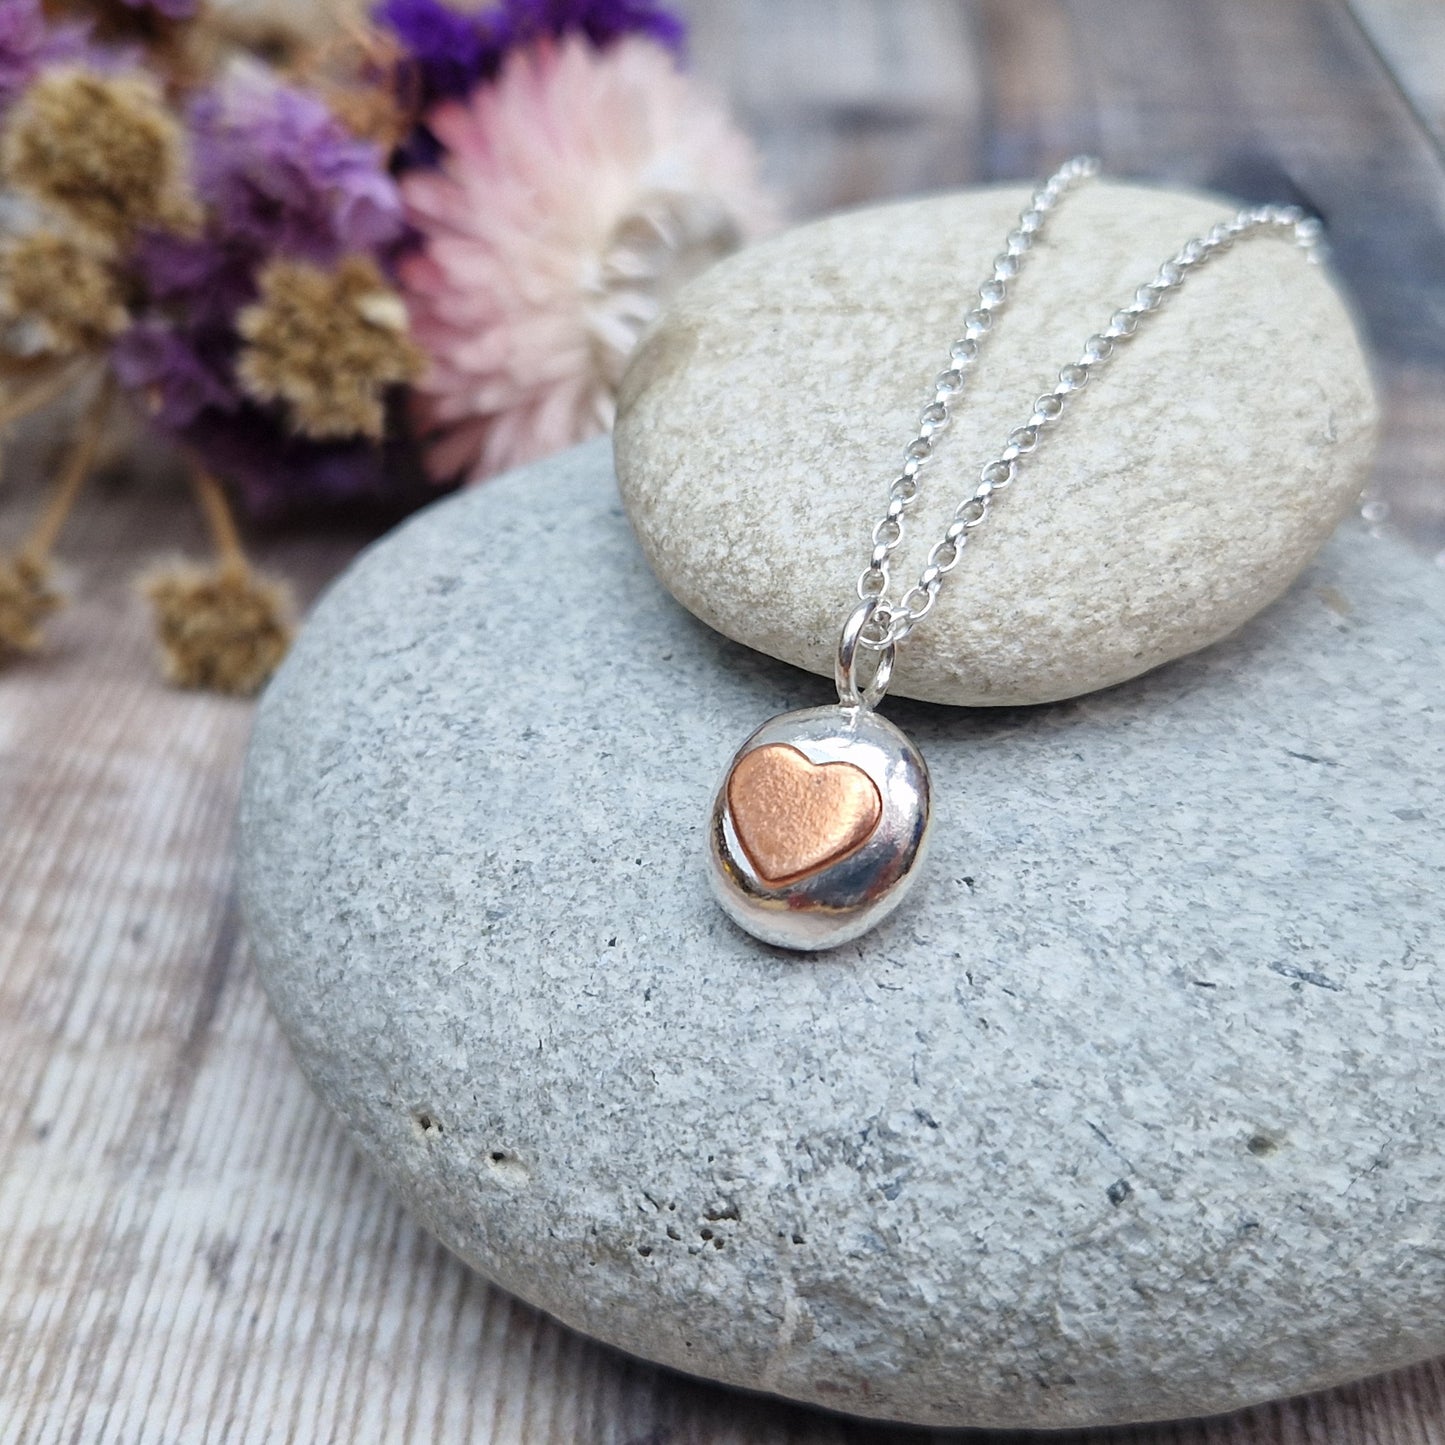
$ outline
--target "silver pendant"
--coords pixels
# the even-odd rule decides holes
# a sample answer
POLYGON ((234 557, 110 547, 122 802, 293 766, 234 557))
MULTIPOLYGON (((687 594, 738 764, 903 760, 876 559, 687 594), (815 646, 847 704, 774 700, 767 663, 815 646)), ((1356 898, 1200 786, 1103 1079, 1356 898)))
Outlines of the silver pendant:
POLYGON ((777 715, 751 735, 732 760, 714 799, 709 828, 709 863, 713 890, 724 911, 742 928, 767 943, 806 952, 827 949, 859 937, 898 907, 913 883, 928 841, 931 781, 922 755, 902 731, 873 711, 891 672, 891 647, 885 650, 870 685, 860 690, 855 673, 858 638, 867 617, 850 621, 839 649, 839 704, 777 715))

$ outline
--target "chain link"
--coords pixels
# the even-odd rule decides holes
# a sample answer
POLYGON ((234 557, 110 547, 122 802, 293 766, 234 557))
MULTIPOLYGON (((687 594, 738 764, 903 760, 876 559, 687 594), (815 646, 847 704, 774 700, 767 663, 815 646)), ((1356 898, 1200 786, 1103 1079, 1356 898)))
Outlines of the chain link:
POLYGON ((1063 368, 1053 389, 1036 398, 1027 422, 1011 431, 1002 450, 981 469, 975 490, 959 504, 942 537, 931 548, 917 582, 895 603, 888 600, 890 558, 904 538, 903 516, 918 494, 918 475, 934 454, 934 438, 950 424, 953 400, 960 396, 996 314, 1008 300, 1009 287, 1061 199, 1073 186, 1099 173, 1094 157, 1074 157, 1037 188, 993 264, 993 275, 979 287, 977 305, 964 316, 964 335, 950 347, 950 365, 935 378, 933 398, 922 409, 918 434, 907 446, 903 466, 890 487, 887 511, 873 527, 873 552, 857 583, 857 594, 869 614, 857 642, 873 650, 893 649, 931 612, 944 579, 961 562, 970 534, 986 520, 993 496, 1015 481, 1021 460, 1035 450, 1044 432, 1058 424, 1070 400, 1137 330, 1141 321, 1161 308, 1168 295, 1182 285, 1188 274, 1250 233, 1286 231, 1313 261, 1322 242, 1322 224, 1296 207, 1267 206, 1247 208, 1186 243, 1110 319, 1105 329, 1086 338, 1079 359, 1063 368))

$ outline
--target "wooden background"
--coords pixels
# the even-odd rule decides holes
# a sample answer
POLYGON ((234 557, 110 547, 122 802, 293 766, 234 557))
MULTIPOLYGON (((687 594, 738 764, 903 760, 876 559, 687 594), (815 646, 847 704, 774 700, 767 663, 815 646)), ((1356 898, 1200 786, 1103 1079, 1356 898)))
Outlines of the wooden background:
MULTIPOLYGON (((90 495, 63 546, 77 568, 77 604, 55 624, 51 652, 0 680, 0 1445, 187 1445, 191 1442, 483 1442, 487 1445, 880 1445, 956 1438, 842 1420, 685 1381, 587 1343, 497 1292, 441 1252, 382 1190, 305 1087, 267 1010, 240 938, 232 895, 231 826, 250 707, 167 690, 154 679, 146 618, 127 580, 158 545, 198 550, 199 530, 179 491, 141 476, 90 495)), ((1387 419, 1376 488, 1396 523, 1432 554, 1445 546, 1445 8, 1421 0, 977 0, 693 0, 695 65, 732 96, 799 214, 984 178, 1037 175, 1074 149, 1097 150, 1116 173, 1215 185, 1259 200, 1295 195, 1324 214, 1378 358, 1387 419)), ((1228 1420, 1088 1436, 1143 1445, 1445 1445, 1445 1367, 1438 1363, 1309 1399, 1264 1407, 1228 1420)), ((260 538, 262 559, 314 592, 365 539, 359 534, 260 538)), ((36 497, 14 481, 0 490, 0 536, 14 537, 36 497)), ((1269 478, 1244 478, 1253 487, 1268 506, 1269 478)))

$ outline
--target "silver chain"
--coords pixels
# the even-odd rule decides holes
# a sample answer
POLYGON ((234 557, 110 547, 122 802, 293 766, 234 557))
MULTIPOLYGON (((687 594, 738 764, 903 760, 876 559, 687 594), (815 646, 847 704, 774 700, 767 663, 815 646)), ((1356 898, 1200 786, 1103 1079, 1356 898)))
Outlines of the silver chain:
POLYGON ((964 316, 964 335, 951 345, 949 366, 935 378, 932 398, 922 409, 917 436, 908 444, 900 473, 890 485, 888 508, 873 529, 873 552, 856 585, 860 603, 846 623, 839 655, 839 692, 845 702, 873 704, 886 687, 895 648, 932 609, 944 579, 961 561, 970 533, 985 522, 993 496, 1015 480, 1020 460, 1035 450, 1044 431, 1058 423, 1072 397, 1137 329, 1141 319, 1159 310, 1169 293, 1181 287, 1186 276, 1242 237, 1255 232, 1287 231, 1313 261, 1322 238, 1322 224, 1293 205, 1247 208, 1186 243, 1110 319, 1105 329, 1088 337, 1078 360, 1062 368, 1054 388, 1036 399, 1027 422, 1009 433, 1004 448, 980 470, 978 485, 957 507, 941 539, 933 545, 916 584, 895 603, 888 599, 890 557, 903 540, 903 516, 918 494, 918 475, 933 456, 936 437, 950 425, 951 410, 979 356, 981 344, 1008 298, 1009 288, 1063 196, 1078 183, 1096 175, 1100 166, 1093 157, 1074 157, 1035 190, 978 292, 977 305, 964 316), (874 677, 865 685, 857 673, 860 648, 876 652, 874 677))

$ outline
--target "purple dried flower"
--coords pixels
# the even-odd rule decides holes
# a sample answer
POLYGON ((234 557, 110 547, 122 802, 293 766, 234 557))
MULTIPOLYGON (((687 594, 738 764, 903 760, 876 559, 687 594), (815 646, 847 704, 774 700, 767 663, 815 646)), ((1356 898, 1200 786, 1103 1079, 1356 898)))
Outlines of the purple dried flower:
POLYGON ((296 437, 284 412, 243 396, 235 378, 241 344, 235 318, 258 295, 257 274, 281 256, 328 266, 357 253, 382 260, 404 233, 403 205, 380 146, 359 140, 342 127, 319 97, 286 85, 256 65, 238 66, 194 102, 191 113, 195 186, 207 210, 205 230, 196 236, 154 230, 141 235, 130 258, 130 273, 145 300, 138 319, 116 342, 112 355, 119 380, 148 403, 155 421, 219 475, 236 484, 250 511, 271 517, 303 507, 384 497, 393 492, 391 464, 364 438, 319 442, 296 437))
POLYGON ((405 463, 397 447, 380 448, 365 438, 318 442, 295 434, 278 408, 260 405, 238 393, 233 380, 238 339, 233 329, 222 327, 183 332, 165 322, 152 320, 137 323, 119 338, 111 355, 118 380, 149 407, 153 421, 198 457, 207 468, 237 487, 249 514, 270 521, 301 510, 327 507, 340 503, 398 501, 407 488, 405 463))
POLYGON ((83 23, 49 23, 38 0, 0 0, 0 111, 11 104, 45 65, 88 57, 89 26, 83 23))
POLYGON ((383 449, 364 441, 318 442, 291 434, 275 412, 248 402, 232 413, 206 413, 181 436, 209 469, 236 486, 250 515, 272 521, 304 509, 387 499, 394 494, 392 465, 383 449))
POLYGON ((238 67, 220 86, 202 95, 193 105, 192 116, 197 191, 215 215, 215 228, 230 241, 270 255, 292 255, 325 264, 348 252, 376 250, 397 240, 404 230, 403 207, 379 146, 350 134, 317 96, 285 85, 257 66, 238 67))
POLYGON ((199 0, 121 0, 129 8, 142 11, 151 11, 169 20, 180 21, 192 18, 200 9, 199 0))
POLYGON ((681 52, 686 31, 682 20, 653 0, 506 0, 482 14, 466 14, 439 0, 384 0, 372 17, 395 33, 407 49, 423 104, 428 106, 440 99, 462 97, 479 84, 495 77, 509 51, 546 39, 581 33, 592 44, 600 48, 628 35, 642 35, 676 52, 681 52))
POLYGON ((257 288, 254 278, 256 258, 247 248, 238 247, 213 234, 185 236, 170 232, 153 231, 141 235, 132 257, 135 273, 152 302, 183 309, 189 325, 202 327, 229 323, 237 311, 255 298, 257 288))
POLYGON ((642 35, 674 51, 680 51, 685 39, 685 26, 680 18, 653 0, 503 0, 501 12, 512 45, 526 44, 547 36, 557 37, 580 32, 595 46, 603 47, 627 35, 642 35))
POLYGON ((229 352, 233 345, 227 332, 183 334, 160 321, 143 321, 132 326, 118 338, 112 353, 115 374, 123 387, 144 397, 157 423, 169 431, 181 433, 206 412, 235 412, 242 400, 229 381, 229 352))
POLYGON ((378 24, 391 30, 405 45, 423 99, 428 105, 438 99, 462 97, 480 80, 495 75, 505 46, 494 20, 464 14, 439 0, 383 0, 372 15, 378 24))
POLYGON ((151 321, 135 324, 117 341, 112 354, 117 379, 150 406, 153 420, 194 453, 209 469, 237 487, 249 514, 273 520, 298 510, 359 501, 383 501, 396 494, 393 478, 401 469, 399 461, 365 439, 319 442, 294 435, 276 408, 263 407, 238 394, 231 381, 236 343, 234 332, 219 328, 184 334, 163 322, 151 321))

